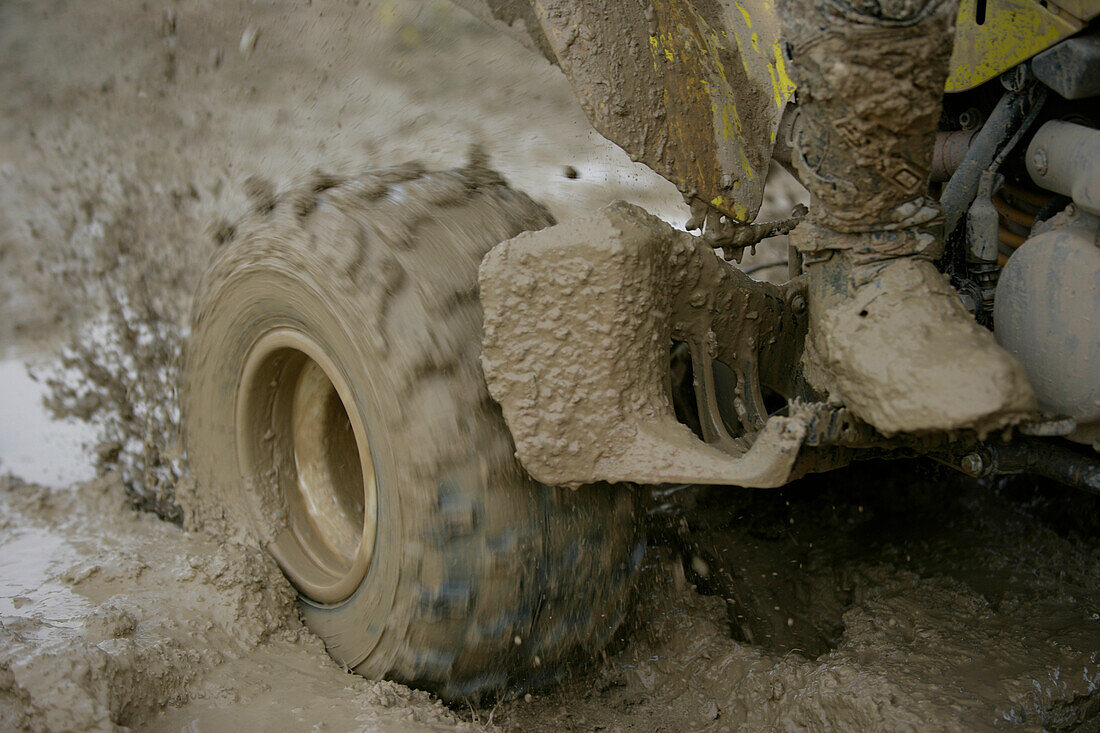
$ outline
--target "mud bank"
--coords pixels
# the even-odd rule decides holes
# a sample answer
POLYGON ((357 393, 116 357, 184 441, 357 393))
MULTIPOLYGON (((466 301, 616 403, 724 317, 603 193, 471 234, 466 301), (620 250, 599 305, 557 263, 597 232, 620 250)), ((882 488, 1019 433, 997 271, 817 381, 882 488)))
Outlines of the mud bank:
POLYGON ((6 730, 111 730, 120 727, 160 730, 202 729, 359 730, 433 730, 466 728, 456 716, 425 693, 387 682, 370 682, 338 668, 325 653, 322 644, 300 624, 292 590, 272 561, 260 552, 181 530, 149 514, 132 511, 118 481, 99 479, 71 489, 52 490, 4 476, 0 483, 0 727, 6 730))

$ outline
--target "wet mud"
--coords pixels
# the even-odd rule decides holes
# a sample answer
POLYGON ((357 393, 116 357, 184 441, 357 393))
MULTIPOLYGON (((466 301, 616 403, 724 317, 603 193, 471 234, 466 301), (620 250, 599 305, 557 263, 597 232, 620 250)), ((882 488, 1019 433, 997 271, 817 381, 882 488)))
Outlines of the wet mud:
POLYGON ((298 619, 294 593, 271 559, 259 551, 181 529, 146 512, 134 511, 118 479, 103 478, 69 489, 49 489, 8 477, 0 479, 0 691, 0 728, 7 730, 221 729, 247 721, 254 729, 315 730, 318 723, 337 730, 376 728, 427 730, 466 727, 430 695, 387 682, 371 682, 340 669, 298 619))
POLYGON ((977 730, 1010 727, 1051 730, 1094 730, 1100 727, 1100 614, 1100 566, 1095 555, 1096 500, 1060 487, 1016 479, 984 486, 917 461, 892 465, 862 465, 801 481, 775 492, 713 488, 652 524, 655 540, 633 620, 601 666, 543 697, 509 707, 501 720, 520 729, 716 730, 758 729, 977 730))
MULTIPOLYGON (((266 555, 134 510, 133 486, 144 486, 142 463, 100 460, 98 479, 48 488, 9 475, 0 479, 0 729, 221 730, 234 727, 353 730, 468 729, 481 730, 994 729, 1097 730, 1100 705, 1100 569, 1097 550, 1100 504, 1093 498, 1023 479, 990 486, 963 481, 923 463, 858 466, 774 491, 666 489, 651 505, 650 548, 632 612, 606 653, 576 663, 559 685, 514 699, 445 708, 424 692, 355 676, 338 667, 301 622, 290 587, 266 555)), ((83 3, 52 0, 0 4, 0 264, 0 337, 5 345, 50 353, 72 336, 90 349, 77 364, 109 363, 134 347, 112 339, 130 324, 141 343, 146 325, 181 325, 199 274, 256 187, 276 189, 319 168, 344 173, 418 158, 433 169, 461 163, 471 142, 485 144, 496 168, 563 220, 624 197, 678 224, 687 218, 677 191, 592 133, 558 70, 443 3, 257 4, 201 0, 83 3), (97 337, 88 320, 114 303, 123 319, 97 337), (142 308, 128 307, 143 282, 142 308)), ((174 372, 154 358, 131 372, 105 375, 113 390, 148 384, 151 399, 105 401, 134 418, 115 457, 174 458, 171 432, 178 416, 153 393, 174 372)), ((785 214, 800 193, 776 186, 765 195, 765 218, 785 214)), ((760 249, 764 264, 786 251, 780 241, 760 249)), ((84 464, 97 461, 102 435, 85 447, 84 464)), ((2 411, 6 429, 17 430, 25 415, 2 411)), ((161 353, 169 354, 182 332, 168 329, 161 353)), ((76 448, 65 446, 45 459, 61 465, 76 448)), ((162 486, 174 492, 181 475, 164 473, 162 486)), ((3 472, 18 466, 1 454, 3 472)))

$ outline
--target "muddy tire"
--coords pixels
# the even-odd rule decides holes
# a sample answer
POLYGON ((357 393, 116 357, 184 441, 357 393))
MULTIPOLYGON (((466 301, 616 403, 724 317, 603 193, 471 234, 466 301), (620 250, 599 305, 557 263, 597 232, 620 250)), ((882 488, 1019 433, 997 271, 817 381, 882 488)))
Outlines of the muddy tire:
POLYGON ((199 287, 185 359, 184 398, 185 439, 197 486, 190 511, 198 522, 267 547, 300 592, 302 614, 338 662, 368 677, 397 679, 453 699, 521 689, 551 680, 567 657, 602 646, 620 622, 641 553, 634 497, 626 486, 593 486, 574 491, 535 484, 520 468, 498 408, 487 394, 480 368, 481 313, 476 288, 478 263, 491 246, 524 230, 551 225, 549 213, 478 164, 430 175, 413 167, 375 171, 344 181, 321 177, 280 197, 259 195, 255 212, 238 225, 199 287))

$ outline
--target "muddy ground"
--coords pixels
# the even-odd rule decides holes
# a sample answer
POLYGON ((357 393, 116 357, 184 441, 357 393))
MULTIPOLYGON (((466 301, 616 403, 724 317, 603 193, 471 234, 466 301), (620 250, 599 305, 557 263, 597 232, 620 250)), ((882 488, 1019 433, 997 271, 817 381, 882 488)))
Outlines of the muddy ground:
MULTIPOLYGON (((1090 497, 1025 479, 978 485, 923 462, 859 466, 768 493, 704 488, 655 497, 651 504, 650 545, 633 612, 605 655, 578 663, 560 686, 519 699, 450 708, 393 682, 367 682, 338 668, 299 620, 290 588, 265 556, 133 509, 134 489, 168 495, 188 477, 173 448, 175 345, 192 290, 226 223, 242 213, 257 179, 280 187, 320 169, 343 172, 417 159, 432 167, 461 164, 471 143, 481 144, 508 179, 565 218, 623 197, 679 224, 687 217, 675 189, 590 131, 563 78, 554 68, 445 3, 7 0, 0 5, 0 338, 6 356, 0 414, 0 508, 0 727, 42 730, 142 728, 616 730, 831 729, 1100 729, 1100 558, 1096 555, 1100 504, 1090 497), (99 418, 99 433, 39 427, 19 361, 45 362, 73 342, 104 364, 97 398, 69 391, 65 411, 99 418), (109 418, 119 404, 138 407, 128 421, 109 418), (90 481, 78 481, 97 462, 111 470, 90 481)), ((766 213, 782 215, 801 193, 777 179, 766 213)), ((763 249, 757 261, 768 263, 784 253, 781 241, 763 249)))

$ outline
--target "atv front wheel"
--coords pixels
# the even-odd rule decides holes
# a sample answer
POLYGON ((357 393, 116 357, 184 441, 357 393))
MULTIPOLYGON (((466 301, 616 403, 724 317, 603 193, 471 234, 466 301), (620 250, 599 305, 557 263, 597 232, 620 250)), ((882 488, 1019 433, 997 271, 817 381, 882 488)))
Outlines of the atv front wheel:
POLYGON ((527 687, 551 678, 570 653, 603 645, 620 622, 641 552, 633 493, 624 486, 585 487, 576 491, 537 484, 520 469, 498 407, 487 394, 480 366, 481 316, 476 284, 478 263, 489 247, 522 231, 552 224, 549 213, 478 164, 460 170, 429 174, 412 167, 371 172, 348 180, 319 179, 280 197, 259 203, 208 271, 197 295, 184 369, 185 440, 197 483, 195 513, 201 519, 266 546, 300 593, 302 614, 338 662, 370 678, 385 677, 420 686, 452 699, 527 687))

